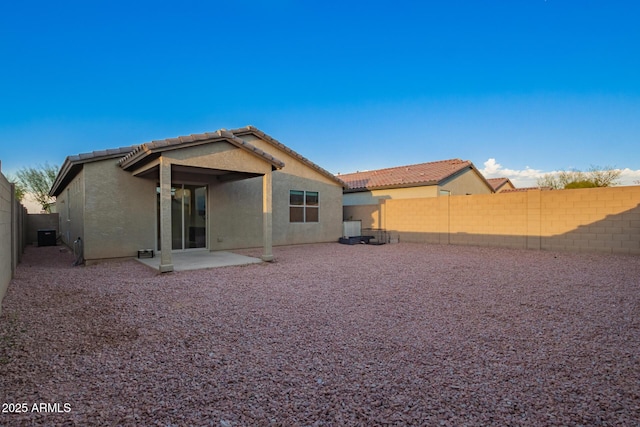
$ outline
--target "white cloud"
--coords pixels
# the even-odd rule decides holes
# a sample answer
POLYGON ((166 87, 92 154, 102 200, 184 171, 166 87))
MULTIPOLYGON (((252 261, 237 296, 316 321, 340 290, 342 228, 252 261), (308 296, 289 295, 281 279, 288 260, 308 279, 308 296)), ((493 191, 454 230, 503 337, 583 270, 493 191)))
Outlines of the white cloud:
POLYGON ((640 170, 632 170, 628 168, 624 168, 626 169, 622 169, 620 177, 621 183, 623 185, 640 185, 640 170))
POLYGON ((492 178, 505 177, 509 178, 516 187, 529 187, 537 185, 537 179, 547 173, 541 170, 531 168, 527 166, 524 170, 518 170, 505 168, 497 162, 495 158, 489 158, 484 164, 484 169, 480 169, 480 172, 487 178, 492 178))
MULTIPOLYGON (((492 178, 505 177, 509 178, 516 187, 531 187, 537 185, 537 179, 548 173, 555 173, 558 171, 545 171, 537 169, 533 169, 527 166, 524 170, 509 169, 504 167, 493 158, 489 158, 484 164, 484 168, 479 171, 487 178, 492 178)), ((640 185, 640 170, 634 170, 627 168, 621 170, 620 181, 620 185, 640 185)))

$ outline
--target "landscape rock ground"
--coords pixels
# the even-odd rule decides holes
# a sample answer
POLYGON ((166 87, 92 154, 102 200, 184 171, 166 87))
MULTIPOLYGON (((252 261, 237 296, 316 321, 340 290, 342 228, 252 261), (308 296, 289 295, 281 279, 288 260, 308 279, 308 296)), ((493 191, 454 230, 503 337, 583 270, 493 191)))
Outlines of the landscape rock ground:
MULTIPOLYGON (((119 425, 196 426, 285 425, 333 426, 354 425, 582 425, 640 425, 640 257, 618 255, 584 254, 473 247, 407 244, 375 246, 329 243, 274 248, 276 262, 178 273, 160 274, 132 260, 72 268, 73 256, 61 247, 29 247, 4 300, 0 324, 0 425, 119 425)), ((244 250, 245 255, 260 256, 260 250, 244 250)))

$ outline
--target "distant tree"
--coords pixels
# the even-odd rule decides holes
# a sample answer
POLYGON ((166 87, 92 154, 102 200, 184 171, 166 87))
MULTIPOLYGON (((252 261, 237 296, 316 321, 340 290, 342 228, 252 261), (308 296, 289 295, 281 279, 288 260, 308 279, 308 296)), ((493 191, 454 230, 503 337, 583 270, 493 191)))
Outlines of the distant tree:
POLYGON ((557 174, 553 174, 549 173, 550 174, 545 174, 537 179, 537 183, 538 187, 546 187, 554 189, 557 189, 562 188, 556 175, 557 174))
POLYGON ((588 188, 593 188, 598 187, 594 182, 587 180, 582 180, 580 181, 576 181, 570 182, 564 186, 564 189, 569 189, 588 188))
POLYGON ((574 182, 586 181, 587 179, 584 173, 578 170, 573 170, 563 171, 565 170, 554 173, 546 174, 539 178, 538 178, 537 182, 539 187, 549 187, 555 189, 564 189, 568 185, 574 182))
POLYGON ((35 168, 31 167, 25 167, 17 171, 17 188, 19 184, 23 191, 32 195, 36 202, 40 204, 45 212, 50 212, 53 199, 49 196, 49 192, 54 182, 58 170, 58 166, 52 166, 47 163, 43 165, 39 165, 35 168))
POLYGON ((21 184, 17 178, 12 175, 7 175, 6 177, 9 182, 14 184, 15 194, 16 199, 20 202, 22 202, 23 201, 26 194, 26 191, 22 184, 21 184))
POLYGON ((556 173, 544 175, 536 180, 539 187, 549 187, 555 189, 588 188, 614 186, 619 184, 619 178, 621 174, 621 170, 610 167, 606 167, 602 168, 592 165, 587 173, 578 170, 560 171, 556 173))
POLYGON ((587 173, 589 180, 594 183, 596 187, 607 187, 619 185, 620 181, 619 181, 622 171, 608 166, 602 168, 592 165, 587 173))

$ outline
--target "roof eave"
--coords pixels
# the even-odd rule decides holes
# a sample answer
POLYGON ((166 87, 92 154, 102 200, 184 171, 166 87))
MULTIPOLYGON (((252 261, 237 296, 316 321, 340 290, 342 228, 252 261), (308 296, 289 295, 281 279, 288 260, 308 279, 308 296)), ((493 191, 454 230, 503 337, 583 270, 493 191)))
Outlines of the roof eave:
POLYGON ((227 142, 237 147, 255 155, 270 163, 273 169, 280 169, 284 167, 284 162, 250 144, 227 131, 222 130, 212 133, 193 135, 191 137, 196 138, 192 141, 172 144, 165 140, 154 141, 143 144, 136 150, 120 160, 120 167, 126 170, 130 170, 138 166, 145 164, 161 155, 164 152, 193 147, 214 142, 227 142))
MULTIPOLYGON (((67 157, 64 162, 59 171, 49 192, 49 197, 56 197, 63 191, 62 184, 66 179, 69 174, 74 163, 67 157)), ((76 174, 68 178, 72 179, 76 174)))
POLYGON ((375 190, 393 189, 400 188, 406 188, 419 187, 426 186, 439 185, 439 181, 433 180, 425 181, 409 183, 394 184, 375 186, 360 187, 354 188, 346 187, 344 191, 345 193, 364 192, 375 190))
POLYGON ((123 147, 111 150, 97 151, 90 153, 85 153, 67 157, 60 169, 49 192, 50 197, 57 197, 84 166, 84 164, 89 163, 118 158, 125 154, 128 149, 134 150, 134 147, 123 147))

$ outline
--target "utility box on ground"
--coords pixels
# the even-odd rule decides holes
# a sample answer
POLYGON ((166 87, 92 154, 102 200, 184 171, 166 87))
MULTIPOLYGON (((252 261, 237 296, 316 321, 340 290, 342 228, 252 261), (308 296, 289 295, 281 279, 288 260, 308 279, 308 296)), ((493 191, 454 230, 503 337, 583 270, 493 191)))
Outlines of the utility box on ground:
POLYGON ((56 233, 57 233, 55 229, 39 229, 37 232, 38 242, 38 246, 56 246, 56 242, 57 238, 56 233))

